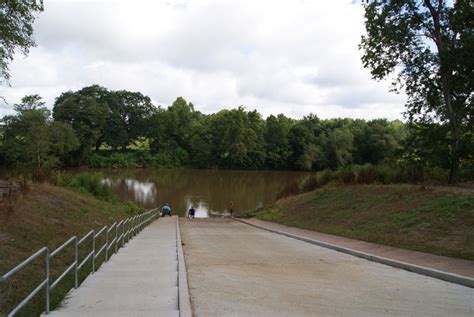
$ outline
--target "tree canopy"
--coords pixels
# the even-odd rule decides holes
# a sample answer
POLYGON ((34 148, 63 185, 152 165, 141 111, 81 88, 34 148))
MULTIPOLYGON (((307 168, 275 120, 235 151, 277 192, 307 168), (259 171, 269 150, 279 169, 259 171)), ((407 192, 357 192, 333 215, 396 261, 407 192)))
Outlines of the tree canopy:
POLYGON ((62 122, 52 121, 50 115, 50 111, 46 108, 38 95, 25 96, 20 104, 15 105, 16 115, 5 116, 2 120, 4 127, 4 131, 0 151, 3 155, 9 166, 25 169, 32 169, 38 173, 49 168, 55 167, 65 162, 68 158, 70 153, 79 146, 79 142, 71 126, 62 122))
POLYGON ((43 0, 37 0, 19 1, 13 0, 5 0, 0 2, 0 84, 9 83, 10 76, 9 65, 13 60, 16 49, 26 55, 29 51, 29 48, 35 45, 33 37, 33 23, 39 12, 43 11, 43 0))
MULTIPOLYGON (((392 0, 368 1, 365 8, 365 23, 367 35, 363 36, 360 46, 364 53, 362 59, 364 66, 370 70, 374 79, 386 78, 395 72, 394 90, 404 89, 408 97, 406 115, 417 131, 438 127, 437 122, 449 128, 441 130, 446 134, 437 136, 445 140, 443 147, 449 154, 450 182, 454 182, 460 165, 472 162, 474 145, 473 140, 474 78, 472 53, 474 49, 474 8, 470 0, 456 0, 451 7, 443 0, 404 1, 392 0)), ((433 133, 419 133, 418 137, 430 137, 433 133)))

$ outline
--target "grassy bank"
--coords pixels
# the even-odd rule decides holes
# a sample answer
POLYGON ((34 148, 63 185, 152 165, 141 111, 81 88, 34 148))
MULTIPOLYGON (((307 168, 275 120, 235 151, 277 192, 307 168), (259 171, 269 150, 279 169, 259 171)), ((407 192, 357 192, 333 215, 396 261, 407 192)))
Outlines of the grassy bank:
MULTIPOLYGON (((92 229, 99 229, 114 222, 128 217, 139 210, 131 204, 122 203, 117 201, 110 202, 98 199, 89 193, 82 193, 69 189, 46 184, 30 184, 28 190, 18 193, 13 201, 0 200, 0 274, 4 274, 9 270, 43 246, 47 246, 53 250, 74 234, 80 238, 92 229)), ((44 256, 9 279, 7 284, 1 285, 0 290, 2 301, 0 315, 10 310, 24 298, 41 280, 44 275, 44 256)), ((53 258, 51 262, 52 278, 57 278, 61 272, 73 262, 73 247, 68 247, 62 256, 53 258)), ((43 291, 21 312, 20 316, 37 316, 44 308, 43 291)), ((57 305, 66 292, 72 285, 72 276, 59 284, 52 295, 51 302, 53 307, 57 305)), ((90 268, 88 263, 83 270, 82 279, 90 268)), ((81 250, 79 255, 85 255, 88 250, 81 250)), ((91 243, 87 243, 87 248, 91 247, 91 243)), ((104 243, 99 240, 98 244, 104 243)))
POLYGON ((468 191, 455 191, 448 189, 439 189, 408 185, 360 185, 350 186, 324 187, 308 193, 281 199, 273 206, 257 212, 250 212, 251 215, 261 219, 299 228, 312 230, 395 247, 466 259, 474 260, 474 195, 468 191))

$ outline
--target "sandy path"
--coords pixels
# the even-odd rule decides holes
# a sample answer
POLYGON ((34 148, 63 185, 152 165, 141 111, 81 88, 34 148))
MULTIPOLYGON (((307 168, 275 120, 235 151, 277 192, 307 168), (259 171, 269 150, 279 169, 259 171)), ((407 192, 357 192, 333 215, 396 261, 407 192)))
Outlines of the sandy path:
POLYGON ((180 221, 188 272, 190 290, 195 316, 406 316, 474 316, 474 289, 457 285, 386 266, 257 229, 231 220, 211 219, 202 219, 180 221))

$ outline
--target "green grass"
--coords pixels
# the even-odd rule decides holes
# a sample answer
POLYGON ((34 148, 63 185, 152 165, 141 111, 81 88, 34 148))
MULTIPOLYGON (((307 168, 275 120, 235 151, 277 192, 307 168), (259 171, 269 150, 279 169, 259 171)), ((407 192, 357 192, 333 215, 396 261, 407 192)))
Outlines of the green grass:
POLYGON ((410 185, 360 185, 354 186, 325 187, 314 191, 280 200, 273 207, 249 214, 261 219, 291 226, 407 249, 466 259, 474 260, 474 195, 431 189, 410 185))

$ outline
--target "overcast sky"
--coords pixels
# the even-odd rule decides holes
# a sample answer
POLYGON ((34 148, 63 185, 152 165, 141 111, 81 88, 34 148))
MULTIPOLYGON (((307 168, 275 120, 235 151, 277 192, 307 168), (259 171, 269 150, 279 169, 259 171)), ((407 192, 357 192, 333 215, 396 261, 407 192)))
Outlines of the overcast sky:
POLYGON ((50 108, 59 93, 69 90, 76 90, 88 85, 97 84, 113 90, 123 89, 141 92, 151 97, 156 105, 169 106, 179 95, 192 102, 198 111, 209 113, 242 105, 250 110, 256 109, 265 116, 281 113, 298 119, 312 112, 322 118, 342 117, 363 118, 402 118, 405 96, 389 92, 389 82, 375 82, 362 66, 358 44, 364 31, 362 7, 358 1, 344 0, 325 1, 321 0, 234 0, 74 1, 45 0, 45 11, 41 13, 34 26, 37 47, 33 48, 27 58, 18 54, 11 66, 11 87, 0 87, 9 104, 0 104, 0 117, 11 112, 14 104, 27 94, 41 94, 50 108))

